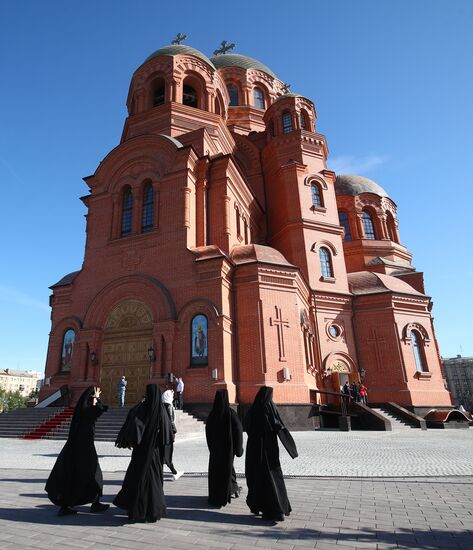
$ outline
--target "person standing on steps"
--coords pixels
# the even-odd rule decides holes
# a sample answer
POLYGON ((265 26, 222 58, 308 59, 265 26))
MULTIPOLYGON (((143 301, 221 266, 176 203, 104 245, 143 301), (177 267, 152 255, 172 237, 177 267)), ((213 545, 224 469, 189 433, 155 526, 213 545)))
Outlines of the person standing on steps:
POLYGON ((185 473, 182 471, 177 471, 173 463, 173 445, 175 438, 175 434, 177 433, 175 411, 173 403, 174 399, 174 392, 171 384, 166 384, 165 390, 162 394, 162 402, 170 421, 172 432, 172 439, 169 444, 164 446, 163 453, 163 463, 169 468, 173 475, 175 481, 181 477, 185 473))
POLYGON ((177 409, 183 410, 183 399, 184 383, 182 378, 177 376, 176 381, 176 390, 178 398, 178 404, 177 409))
POLYGON ((127 382, 125 376, 122 376, 118 384, 118 406, 123 409, 125 402, 125 397, 127 382))
POLYGON ((47 481, 45 489, 50 500, 60 507, 58 515, 63 516, 76 514, 77 510, 73 509, 74 506, 91 503, 90 513, 99 513, 107 510, 110 506, 99 502, 103 489, 103 477, 94 443, 95 427, 95 422, 109 408, 100 401, 100 387, 89 386, 81 395, 75 407, 71 422, 67 441, 59 455, 47 481))

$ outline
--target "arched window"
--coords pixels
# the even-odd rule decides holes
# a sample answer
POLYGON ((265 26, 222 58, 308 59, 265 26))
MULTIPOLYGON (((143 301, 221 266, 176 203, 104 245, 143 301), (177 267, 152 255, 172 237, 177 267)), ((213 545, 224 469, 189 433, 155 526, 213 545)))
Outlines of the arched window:
POLYGON ((309 128, 308 118, 306 112, 303 110, 301 110, 300 115, 300 128, 303 130, 308 130, 309 128))
POLYGON ((394 242, 398 242, 396 231, 394 218, 392 214, 389 212, 387 213, 386 222, 388 232, 388 236, 390 240, 394 242))
POLYGON ((241 226, 241 217, 239 209, 237 205, 235 208, 236 214, 236 222, 237 234, 237 238, 240 240, 242 240, 241 226))
POLYGON ((261 109, 265 109, 265 98, 263 90, 261 88, 255 87, 253 92, 254 98, 254 106, 257 108, 261 109))
POLYGON ((232 106, 238 106, 239 104, 239 95, 238 90, 236 86, 232 84, 227 85, 228 94, 229 92, 230 101, 229 105, 232 106))
POLYGON ((411 332, 411 340, 414 357, 416 365, 416 370, 419 372, 428 372, 428 369, 425 363, 423 351, 422 339, 417 331, 413 330, 411 332))
POLYGON ((376 236, 373 222, 371 214, 366 210, 363 210, 362 215, 362 222, 364 233, 365 239, 371 240, 375 240, 376 236))
POLYGON ((343 211, 338 211, 340 225, 344 228, 344 236, 343 240, 346 241, 351 241, 352 239, 350 227, 349 218, 347 213, 343 211))
POLYGON ((313 207, 319 207, 317 208, 323 207, 323 203, 322 198, 320 186, 317 183, 313 182, 311 184, 311 189, 312 203, 313 207))
POLYGON ((160 78, 161 79, 156 80, 154 84, 153 99, 153 106, 158 106, 164 104, 165 100, 165 84, 164 79, 160 78))
POLYGON ((133 197, 131 189, 127 188, 123 195, 122 210, 121 237, 129 236, 132 231, 133 205, 133 197))
POLYGON ((63 337, 63 341, 61 354, 61 358, 60 371, 67 372, 71 370, 73 352, 75 340, 75 331, 72 329, 67 329, 63 337))
POLYGON ((325 247, 321 247, 319 250, 319 255, 321 270, 322 277, 327 278, 332 278, 334 277, 332 264, 330 251, 325 247))
POLYGON ((292 121, 292 117, 290 112, 287 111, 283 113, 282 117, 283 133, 288 133, 292 131, 293 130, 292 121))
POLYGON ((142 213, 141 230, 143 232, 147 232, 153 230, 154 206, 154 192, 153 187, 151 183, 147 183, 144 188, 143 197, 142 213))
POLYGON ((198 103, 198 96, 196 91, 194 87, 187 84, 184 84, 183 89, 183 104, 188 106, 197 108, 199 106, 198 103))
POLYGON ((206 316, 202 314, 199 314, 194 316, 191 322, 191 365, 197 366, 202 365, 208 365, 208 321, 206 316))

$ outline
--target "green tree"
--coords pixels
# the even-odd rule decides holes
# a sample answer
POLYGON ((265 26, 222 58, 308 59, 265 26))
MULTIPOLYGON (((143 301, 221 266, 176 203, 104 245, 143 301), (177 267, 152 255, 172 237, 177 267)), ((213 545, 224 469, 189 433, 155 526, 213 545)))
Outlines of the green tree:
POLYGON ((21 395, 19 391, 12 392, 8 392, 4 390, 0 389, 0 412, 5 412, 14 410, 20 408, 26 407, 27 398, 21 395))

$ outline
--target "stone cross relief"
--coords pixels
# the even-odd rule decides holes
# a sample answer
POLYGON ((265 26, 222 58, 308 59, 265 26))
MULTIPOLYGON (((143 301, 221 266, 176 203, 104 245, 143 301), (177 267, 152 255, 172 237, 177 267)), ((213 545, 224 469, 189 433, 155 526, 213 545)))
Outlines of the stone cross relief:
POLYGON ((376 329, 372 328, 371 331, 371 337, 366 340, 368 344, 374 344, 375 348, 375 352, 377 360, 377 369, 382 368, 382 345, 380 348, 380 344, 385 344, 386 342, 385 337, 378 337, 376 329))
POLYGON ((278 337, 279 355, 279 361, 283 362, 287 361, 285 355, 284 332, 284 328, 289 328, 290 326, 288 321, 283 319, 281 308, 275 305, 275 317, 270 318, 270 326, 276 326, 277 330, 278 337))

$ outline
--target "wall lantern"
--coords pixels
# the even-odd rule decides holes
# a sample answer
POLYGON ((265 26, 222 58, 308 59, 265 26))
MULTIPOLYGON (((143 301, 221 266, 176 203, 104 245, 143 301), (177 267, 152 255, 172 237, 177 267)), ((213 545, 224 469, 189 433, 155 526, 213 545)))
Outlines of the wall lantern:
POLYGON ((175 377, 173 373, 171 372, 170 371, 167 375, 167 380, 169 384, 173 384, 174 382, 175 377))
POLYGON ((361 382, 364 382, 365 381, 366 371, 364 368, 361 368, 359 372, 360 372, 360 378, 361 382))
POLYGON ((332 373, 331 369, 327 369, 323 371, 322 376, 322 377, 324 380, 332 375, 332 373))
POLYGON ((148 353, 148 357, 150 362, 155 362, 156 358, 156 356, 154 348, 150 345, 150 346, 147 351, 148 353))
POLYGON ((213 368, 211 372, 211 376, 214 381, 218 380, 218 370, 217 368, 213 368))
POLYGON ((98 363, 97 355, 95 351, 91 351, 89 357, 90 357, 90 361, 93 366, 96 366, 98 363))
POLYGON ((284 381, 290 381, 291 379, 291 372, 289 368, 288 367, 284 367, 283 370, 283 377, 284 381))

